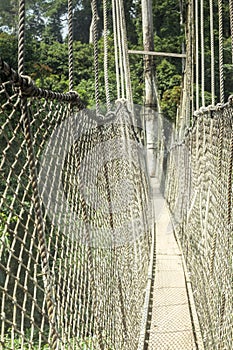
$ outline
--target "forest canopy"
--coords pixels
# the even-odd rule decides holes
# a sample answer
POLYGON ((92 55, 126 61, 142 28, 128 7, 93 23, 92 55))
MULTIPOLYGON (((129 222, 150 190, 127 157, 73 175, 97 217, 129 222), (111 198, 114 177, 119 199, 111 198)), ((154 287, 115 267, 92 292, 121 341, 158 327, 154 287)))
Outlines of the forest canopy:
MULTIPOLYGON (((67 25, 68 21, 67 14, 67 0, 26 0, 26 55, 25 59, 26 73, 30 75, 39 87, 61 91, 68 91, 68 85, 67 25)), ((89 42, 90 23, 92 18, 91 0, 78 0, 74 1, 73 20, 74 54, 75 67, 74 80, 75 88, 85 102, 90 106, 94 104, 93 46, 89 42)), ((180 6, 177 0, 159 0, 153 3, 155 45, 157 51, 181 52, 182 38, 180 25, 180 6)), ((18 20, 18 0, 1 0, 0 5, 0 56, 14 68, 17 69, 17 42, 18 20)), ((181 77, 181 63, 179 59, 171 59, 157 58, 155 61, 158 79, 161 84, 160 92, 163 106, 169 105, 171 109, 167 114, 170 118, 174 119, 176 107, 179 101, 181 77)), ((141 5, 139 0, 124 0, 127 28, 128 44, 130 48, 143 49, 142 34, 141 5)), ((143 102, 144 89, 143 64, 143 56, 130 55, 131 74, 134 102, 139 104, 143 102)), ((114 50, 111 49, 113 45, 111 15, 109 15, 109 66, 111 98, 115 99, 116 94, 114 72, 114 50)), ((104 80, 102 66, 103 56, 102 52, 103 44, 102 34, 103 22, 102 1, 98 1, 98 34, 100 41, 100 78, 102 99, 104 94, 104 80)), ((110 14, 111 8, 111 0, 108 4, 110 14)))
MULTIPOLYGON (((26 0, 26 74, 30 74, 39 87, 61 91, 68 91, 68 70, 67 25, 68 21, 67 14, 67 0, 26 0)), ((89 42, 90 25, 92 17, 91 0, 74 0, 73 17, 74 59, 74 87, 87 105, 92 106, 94 101, 93 47, 89 42)), ((185 2, 174 0, 155 0, 153 4, 154 30, 154 42, 156 51, 181 53, 184 48, 185 17, 186 7, 185 2)), ((158 57, 154 60, 162 109, 166 117, 174 120, 180 97, 182 76, 182 61, 178 58, 169 58, 158 57)), ((18 0, 0 0, 0 56, 15 69, 17 69, 17 42, 18 20, 18 0)), ((138 49, 143 49, 141 10, 141 2, 137 0, 124 0, 129 48, 138 49)), ((130 55, 131 74, 134 102, 140 105, 143 101, 144 89, 143 57, 138 55, 130 55)), ((114 58, 111 11, 111 1, 108 1, 109 15, 109 61, 110 91, 112 100, 116 98, 114 58)), ((103 14, 102 1, 98 0, 98 32, 100 51, 100 97, 104 99, 103 52, 103 14)), ((224 34, 225 38, 224 47, 226 57, 231 51, 231 44, 229 38, 229 24, 224 22, 224 34)), ((210 88, 210 71, 206 70, 206 95, 208 100, 210 88)), ((226 81, 226 95, 232 93, 232 77, 226 81)), ((210 61, 210 44, 207 36, 205 41, 206 51, 206 59, 210 61)), ((232 69, 231 65, 225 64, 225 74, 229 74, 232 69)), ((208 16, 209 1, 204 1, 206 8, 204 13, 208 16)), ((215 32, 218 32, 218 20, 215 24, 215 32)), ((208 21, 206 21, 206 32, 208 32, 208 21)), ((227 12, 227 3, 224 8, 227 12)))

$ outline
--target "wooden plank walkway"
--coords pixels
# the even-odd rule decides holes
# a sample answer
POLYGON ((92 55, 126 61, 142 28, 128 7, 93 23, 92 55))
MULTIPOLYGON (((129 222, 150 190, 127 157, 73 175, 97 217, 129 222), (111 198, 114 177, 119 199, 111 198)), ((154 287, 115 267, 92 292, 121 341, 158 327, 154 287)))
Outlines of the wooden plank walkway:
POLYGON ((154 202, 156 225, 156 253, 155 276, 153 295, 153 300, 151 322, 148 350, 192 350, 197 349, 193 329, 190 312, 190 307, 187 294, 187 290, 182 262, 182 256, 174 235, 169 213, 166 203, 159 190, 158 184, 157 180, 152 178, 152 185, 154 198, 154 202))

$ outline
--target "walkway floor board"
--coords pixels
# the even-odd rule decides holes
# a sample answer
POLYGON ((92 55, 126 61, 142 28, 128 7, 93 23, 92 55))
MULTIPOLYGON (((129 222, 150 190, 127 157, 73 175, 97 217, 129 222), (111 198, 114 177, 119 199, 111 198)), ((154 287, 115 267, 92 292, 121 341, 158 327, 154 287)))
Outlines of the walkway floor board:
POLYGON ((182 257, 177 243, 175 239, 168 209, 165 201, 160 193, 156 179, 152 179, 152 185, 154 198, 154 202, 156 222, 156 252, 155 277, 153 293, 153 300, 151 326, 149 336, 149 343, 148 350, 196 350, 191 319, 186 286, 182 262, 182 257))

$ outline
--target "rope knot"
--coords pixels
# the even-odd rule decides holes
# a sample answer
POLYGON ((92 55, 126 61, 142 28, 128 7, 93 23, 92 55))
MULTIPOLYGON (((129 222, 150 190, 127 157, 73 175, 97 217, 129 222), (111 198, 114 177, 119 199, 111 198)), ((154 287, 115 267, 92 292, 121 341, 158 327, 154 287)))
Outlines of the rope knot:
POLYGON ((230 95, 228 99, 229 104, 232 105, 233 103, 233 95, 230 95))
POLYGON ((26 75, 21 75, 19 81, 19 82, 21 89, 23 95, 26 96, 33 96, 34 91, 35 89, 35 85, 31 77, 26 75))

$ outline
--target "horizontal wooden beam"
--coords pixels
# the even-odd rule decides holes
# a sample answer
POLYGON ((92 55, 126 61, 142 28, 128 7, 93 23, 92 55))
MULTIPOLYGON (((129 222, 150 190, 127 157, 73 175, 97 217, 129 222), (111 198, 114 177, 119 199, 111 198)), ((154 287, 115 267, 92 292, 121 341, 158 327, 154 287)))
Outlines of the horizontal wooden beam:
POLYGON ((149 51, 133 50, 128 50, 128 53, 131 54, 139 54, 146 55, 159 56, 172 57, 181 58, 185 58, 186 56, 186 54, 173 53, 159 52, 149 51))

